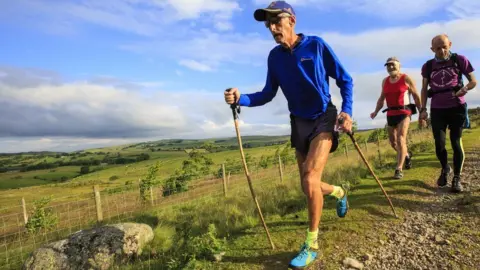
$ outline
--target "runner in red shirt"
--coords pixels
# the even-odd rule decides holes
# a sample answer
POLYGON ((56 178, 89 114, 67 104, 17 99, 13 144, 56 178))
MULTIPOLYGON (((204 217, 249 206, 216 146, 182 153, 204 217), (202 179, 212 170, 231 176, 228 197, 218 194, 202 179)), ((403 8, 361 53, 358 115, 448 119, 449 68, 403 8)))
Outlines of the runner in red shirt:
POLYGON ((387 111, 387 118, 389 139, 391 145, 397 153, 397 166, 395 171, 394 178, 399 179, 403 177, 402 169, 404 164, 406 169, 411 169, 411 158, 412 154, 408 152, 406 140, 409 126, 411 119, 411 115, 416 113, 416 108, 421 109, 421 101, 414 82, 408 75, 400 72, 400 61, 395 57, 389 57, 385 64, 389 76, 383 79, 382 84, 382 90, 376 106, 376 110, 369 115, 373 120, 382 107, 383 107, 386 99, 387 109, 382 112, 387 111), (410 103, 410 93, 415 101, 416 107, 410 103))

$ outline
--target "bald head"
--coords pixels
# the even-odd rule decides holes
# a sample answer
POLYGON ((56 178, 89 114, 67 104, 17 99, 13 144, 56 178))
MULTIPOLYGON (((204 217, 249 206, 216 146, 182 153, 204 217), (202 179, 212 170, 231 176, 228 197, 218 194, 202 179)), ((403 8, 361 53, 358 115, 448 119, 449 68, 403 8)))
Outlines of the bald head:
POLYGON ((448 44, 449 40, 449 39, 447 35, 445 34, 441 34, 436 36, 432 39, 432 45, 433 47, 434 43, 441 42, 447 42, 448 44))
POLYGON ((450 54, 451 42, 446 34, 442 34, 435 36, 432 40, 432 45, 431 49, 435 54, 435 56, 439 59, 446 59, 448 58, 450 54))

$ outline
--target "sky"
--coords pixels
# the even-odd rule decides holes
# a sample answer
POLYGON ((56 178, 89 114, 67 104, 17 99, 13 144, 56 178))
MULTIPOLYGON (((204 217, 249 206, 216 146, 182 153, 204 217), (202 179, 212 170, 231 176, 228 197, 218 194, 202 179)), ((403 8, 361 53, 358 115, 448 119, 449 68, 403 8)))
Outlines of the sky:
MULTIPOLYGON (((268 6, 271 1, 255 0, 35 0, 0 1, 0 152, 43 151, 67 151, 170 138, 214 138, 236 136, 230 109, 223 99, 224 89, 237 86, 242 94, 261 91, 266 80, 266 64, 269 51, 277 45, 263 24, 253 20, 254 9, 268 6)), ((402 71, 414 78, 418 91, 421 87, 420 69, 424 62, 433 57, 430 47, 432 36, 444 33, 451 37, 452 51, 466 56, 476 69, 480 64, 480 1, 460 0, 290 0, 297 16, 296 32, 321 37, 329 44, 354 80, 353 118, 361 129, 385 126, 385 114, 379 114, 375 120, 369 118, 381 90, 382 79, 388 75, 382 65, 389 56, 397 56, 402 64, 402 71)), ((288 107, 284 95, 280 90, 271 102, 261 107, 243 108, 240 117, 240 135, 288 135, 290 131, 288 107)), ((480 106, 480 91, 475 89, 465 96, 470 107, 480 106)), ((331 80, 331 91, 335 105, 340 108, 342 100, 339 90, 331 80)))

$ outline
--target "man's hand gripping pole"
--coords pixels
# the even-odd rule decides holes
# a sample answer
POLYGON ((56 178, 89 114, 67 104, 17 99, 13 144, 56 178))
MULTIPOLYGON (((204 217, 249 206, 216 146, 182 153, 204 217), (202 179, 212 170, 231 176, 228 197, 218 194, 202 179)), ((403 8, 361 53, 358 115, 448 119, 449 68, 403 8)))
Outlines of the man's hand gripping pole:
MULTIPOLYGON (((264 220, 264 218, 253 188, 251 178, 248 169, 243 149, 242 142, 240 134, 238 120, 238 115, 241 113, 240 106, 235 102, 229 106, 231 108, 234 121, 237 138, 244 170, 252 197, 256 205, 257 211, 267 235, 269 241, 272 249, 276 249, 273 243, 267 226, 264 220)), ((230 87, 227 92, 231 90, 230 87)))

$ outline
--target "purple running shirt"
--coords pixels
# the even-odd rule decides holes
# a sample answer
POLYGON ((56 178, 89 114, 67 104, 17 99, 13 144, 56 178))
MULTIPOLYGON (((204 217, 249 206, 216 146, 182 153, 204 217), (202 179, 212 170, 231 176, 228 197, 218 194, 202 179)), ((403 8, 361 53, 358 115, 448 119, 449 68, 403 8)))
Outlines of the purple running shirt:
MULTIPOLYGON (((432 91, 455 87, 458 83, 458 71, 454 64, 452 59, 447 60, 449 61, 440 62, 433 60, 432 70, 429 85, 432 91), (448 66, 448 68, 440 69, 438 68, 448 66)), ((447 91, 448 92, 438 93, 433 96, 431 102, 431 108, 451 108, 465 103, 465 96, 461 97, 457 97, 453 95, 453 92, 447 91)), ((464 76, 474 71, 474 69, 470 62, 465 56, 457 54, 457 59, 458 67, 464 76)), ((422 67, 422 77, 426 78, 427 68, 425 63, 422 67)))

